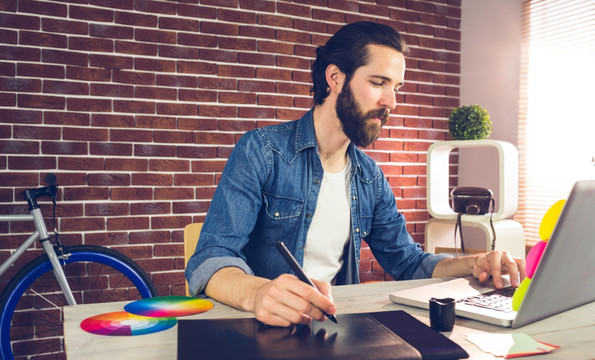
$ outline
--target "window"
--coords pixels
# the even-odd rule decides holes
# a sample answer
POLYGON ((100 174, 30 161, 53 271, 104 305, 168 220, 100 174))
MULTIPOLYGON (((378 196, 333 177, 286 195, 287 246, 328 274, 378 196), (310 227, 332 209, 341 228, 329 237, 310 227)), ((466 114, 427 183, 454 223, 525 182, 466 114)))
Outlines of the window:
POLYGON ((542 217, 551 205, 561 199, 566 199, 575 180, 595 179, 595 2, 591 0, 542 0, 538 1, 526 1, 523 6, 523 40, 521 74, 519 134, 520 171, 519 196, 519 210, 515 217, 524 227, 528 244, 540 241, 538 230, 542 217))

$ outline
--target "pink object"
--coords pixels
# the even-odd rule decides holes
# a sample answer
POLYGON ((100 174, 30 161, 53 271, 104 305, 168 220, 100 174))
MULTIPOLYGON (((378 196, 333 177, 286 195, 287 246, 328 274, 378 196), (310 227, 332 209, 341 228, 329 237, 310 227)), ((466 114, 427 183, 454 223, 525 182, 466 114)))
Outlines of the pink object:
POLYGON ((532 278, 536 268, 541 258, 545 248, 547 244, 545 241, 540 241, 532 247, 528 254, 527 253, 525 271, 526 269, 526 275, 528 278, 532 278))

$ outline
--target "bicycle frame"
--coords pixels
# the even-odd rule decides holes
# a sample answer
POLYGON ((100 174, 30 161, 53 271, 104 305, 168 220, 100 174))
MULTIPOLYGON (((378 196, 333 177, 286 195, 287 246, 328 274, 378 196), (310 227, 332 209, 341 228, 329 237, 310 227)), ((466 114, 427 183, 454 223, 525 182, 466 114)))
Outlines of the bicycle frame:
POLYGON ((71 290, 57 255, 49 239, 49 235, 42 216, 41 210, 37 207, 32 209, 30 215, 0 215, 0 222, 21 221, 33 221, 35 225, 36 229, 0 267, 0 276, 24 253, 26 249, 30 247, 38 238, 52 265, 54 275, 69 305, 76 305, 76 301, 71 290))

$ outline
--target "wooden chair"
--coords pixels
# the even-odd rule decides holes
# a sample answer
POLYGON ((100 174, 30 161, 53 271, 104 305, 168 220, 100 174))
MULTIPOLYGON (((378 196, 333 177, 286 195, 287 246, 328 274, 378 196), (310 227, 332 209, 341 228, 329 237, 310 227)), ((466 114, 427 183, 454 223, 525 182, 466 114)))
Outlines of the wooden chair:
MULTIPOLYGON (((203 223, 192 223, 185 226, 184 231, 184 254, 185 260, 184 264, 187 264, 189 259, 195 251, 197 243, 199 238, 203 223)), ((188 284, 185 279, 186 291, 186 296, 190 296, 188 284)))

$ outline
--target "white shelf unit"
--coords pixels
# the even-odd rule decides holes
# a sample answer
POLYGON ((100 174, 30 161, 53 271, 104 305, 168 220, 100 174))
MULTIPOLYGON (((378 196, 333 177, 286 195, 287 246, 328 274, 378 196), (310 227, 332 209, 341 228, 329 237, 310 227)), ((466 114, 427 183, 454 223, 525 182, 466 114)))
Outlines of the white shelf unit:
MULTIPOLYGON (((515 146, 507 142, 487 139, 483 140, 447 141, 436 142, 429 147, 427 154, 427 207, 431 217, 426 226, 425 233, 425 250, 433 253, 437 247, 454 248, 454 230, 458 214, 453 211, 450 204, 449 173, 449 159, 451 151, 456 148, 492 147, 496 149, 498 154, 499 178, 499 189, 496 200, 497 210, 492 216, 493 224, 496 234, 496 250, 509 251, 513 256, 525 258, 524 232, 522 226, 517 222, 508 218, 512 217, 518 208, 518 152, 515 146)), ((480 250, 490 251, 493 236, 490 224, 490 214, 484 215, 462 215, 461 220, 464 229, 467 227, 481 230, 480 250)))

